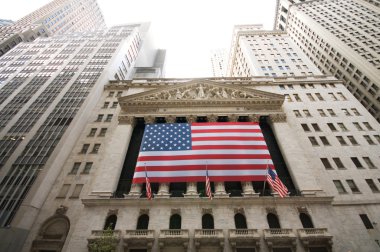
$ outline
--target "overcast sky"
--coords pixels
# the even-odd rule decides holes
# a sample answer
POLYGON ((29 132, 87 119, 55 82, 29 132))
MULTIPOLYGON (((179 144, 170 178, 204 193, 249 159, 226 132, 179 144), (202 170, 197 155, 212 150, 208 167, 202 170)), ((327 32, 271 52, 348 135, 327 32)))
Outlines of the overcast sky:
MULTIPOLYGON (((98 0, 99 4, 108 26, 136 22, 151 21, 156 46, 167 50, 166 77, 206 77, 211 75, 210 50, 220 48, 229 48, 234 24, 263 24, 265 29, 272 29, 274 20, 276 0, 150 0, 98 0)), ((49 0, 15 0, 6 2, 0 10, 0 18, 16 20, 49 2, 49 0)))

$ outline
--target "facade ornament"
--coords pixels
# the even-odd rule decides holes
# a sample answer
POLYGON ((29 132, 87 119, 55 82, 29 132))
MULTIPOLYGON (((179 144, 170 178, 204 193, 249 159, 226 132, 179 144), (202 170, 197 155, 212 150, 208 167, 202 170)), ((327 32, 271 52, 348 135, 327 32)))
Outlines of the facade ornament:
POLYGON ((197 121, 197 117, 193 115, 188 116, 186 118, 188 123, 192 123, 197 121))
POLYGON ((202 215, 207 214, 212 214, 212 208, 202 208, 202 215))
POLYGON ((155 121, 155 117, 149 115, 149 116, 144 117, 144 120, 146 124, 153 124, 155 121))
POLYGON ((277 215, 277 211, 276 208, 267 207, 266 210, 267 213, 271 213, 277 215))
POLYGON ((108 216, 113 215, 117 215, 118 213, 118 209, 109 209, 107 215, 108 216))
POLYGON ((149 209, 140 209, 139 214, 140 215, 145 215, 143 214, 149 215, 149 209))
POLYGON ((286 114, 284 113, 276 113, 278 114, 273 114, 269 115, 269 118, 271 123, 286 122, 286 114))
POLYGON ((208 121, 211 122, 217 122, 218 118, 218 116, 213 114, 208 116, 207 117, 208 121))
POLYGON ((165 118, 165 119, 167 123, 175 123, 176 121, 176 117, 172 115, 170 115, 165 118))
POLYGON ((228 118, 230 122, 237 122, 239 120, 239 116, 235 114, 231 114, 233 115, 229 115, 228 118))
POLYGON ((234 212, 235 214, 239 213, 245 215, 244 208, 234 208, 234 212))
POLYGON ((249 115, 248 118, 250 122, 259 122, 260 118, 260 115, 256 114, 251 114, 253 115, 249 115))
POLYGON ((120 124, 129 124, 133 127, 135 127, 136 123, 135 117, 131 116, 121 115, 118 117, 119 123, 120 124))
POLYGON ((68 209, 69 208, 63 205, 60 205, 56 210, 55 214, 56 213, 58 215, 65 215, 68 209))

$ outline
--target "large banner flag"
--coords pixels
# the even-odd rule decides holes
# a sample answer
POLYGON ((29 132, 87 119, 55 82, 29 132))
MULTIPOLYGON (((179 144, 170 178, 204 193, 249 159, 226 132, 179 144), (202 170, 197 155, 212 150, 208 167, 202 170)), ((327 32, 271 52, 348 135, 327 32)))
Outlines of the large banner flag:
POLYGON ((146 169, 150 182, 159 182, 163 183, 174 182, 203 182, 207 174, 211 181, 265 181, 267 165, 273 169, 273 164, 259 124, 255 122, 218 122, 214 123, 178 123, 152 124, 146 125, 132 183, 144 183, 146 178, 145 169, 146 169))

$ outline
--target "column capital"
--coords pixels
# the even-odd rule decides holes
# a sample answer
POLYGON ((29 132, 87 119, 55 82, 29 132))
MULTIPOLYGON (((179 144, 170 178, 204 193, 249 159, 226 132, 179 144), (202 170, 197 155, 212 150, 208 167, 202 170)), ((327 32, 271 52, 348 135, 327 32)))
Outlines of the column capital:
POLYGON ((133 127, 135 127, 136 123, 136 121, 134 116, 121 115, 118 117, 119 123, 120 124, 129 124, 133 127))
POLYGON ((197 121, 197 117, 193 115, 188 116, 186 118, 188 123, 192 123, 197 121))
POLYGON ((148 124, 153 124, 155 121, 155 117, 148 115, 150 116, 145 116, 144 119, 145 123, 148 124))
POLYGON ((213 114, 208 116, 207 115, 207 120, 210 122, 217 122, 218 118, 218 116, 213 114))
POLYGON ((277 114, 273 114, 269 115, 269 119, 271 123, 284 122, 286 122, 286 114, 284 113, 275 113, 277 114))
POLYGON ((172 115, 168 115, 170 116, 165 117, 166 122, 169 123, 175 123, 176 121, 176 117, 172 115))
POLYGON ((253 114, 251 115, 249 115, 248 118, 250 122, 259 122, 260 116, 261 115, 253 114))
POLYGON ((239 116, 235 114, 230 114, 232 115, 228 115, 228 120, 231 122, 237 122, 239 118, 239 116))

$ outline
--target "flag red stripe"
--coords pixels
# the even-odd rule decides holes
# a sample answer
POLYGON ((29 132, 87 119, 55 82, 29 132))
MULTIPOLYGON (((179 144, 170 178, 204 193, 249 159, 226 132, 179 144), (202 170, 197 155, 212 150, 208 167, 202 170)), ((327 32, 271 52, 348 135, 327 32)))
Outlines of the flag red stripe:
MULTIPOLYGON (((203 155, 189 155, 167 156, 140 156, 137 161, 155 161, 176 160, 187 160, 202 159, 206 158, 210 160, 211 159, 270 159, 270 155, 268 154, 237 154, 207 154, 203 155)), ((231 164, 230 167, 231 169, 231 164)))
POLYGON ((214 125, 218 126, 225 125, 258 125, 258 123, 256 122, 209 122, 205 123, 191 123, 191 126, 207 126, 214 125))
MULTIPOLYGON (((259 164, 255 165, 250 164, 248 165, 208 165, 208 170, 231 170, 231 167, 234 167, 235 170, 264 170, 267 166, 263 164, 259 164)), ((205 170, 205 166, 203 165, 184 165, 182 166, 151 166, 147 167, 147 171, 173 171, 184 170, 182 171, 189 170, 205 170)), ((135 170, 136 172, 140 171, 145 171, 145 167, 141 166, 137 166, 135 170)))
MULTIPOLYGON (((265 175, 259 176, 254 175, 256 176, 210 176, 210 181, 215 182, 236 181, 246 182, 253 181, 264 181, 265 179, 265 175)), ((198 182, 203 181, 205 180, 205 176, 196 176, 192 177, 185 177, 187 178, 181 177, 151 177, 150 180, 151 183, 167 183, 184 182, 184 179, 186 179, 186 182, 198 182)), ((132 183, 143 183, 145 182, 145 178, 134 178, 132 183)))
POLYGON ((261 133, 261 130, 259 129, 192 129, 191 132, 194 133, 230 133, 261 133))
POLYGON ((257 149, 262 149, 267 150, 267 146, 265 145, 218 145, 220 146, 214 145, 202 145, 198 146, 193 146, 192 148, 193 150, 197 150, 220 149, 257 149))
POLYGON ((193 136, 192 141, 209 141, 224 140, 228 140, 245 141, 253 140, 258 141, 264 141, 264 138, 262 137, 248 137, 240 136, 242 137, 234 136, 224 136, 212 137, 208 136, 210 137, 194 137, 193 136))

